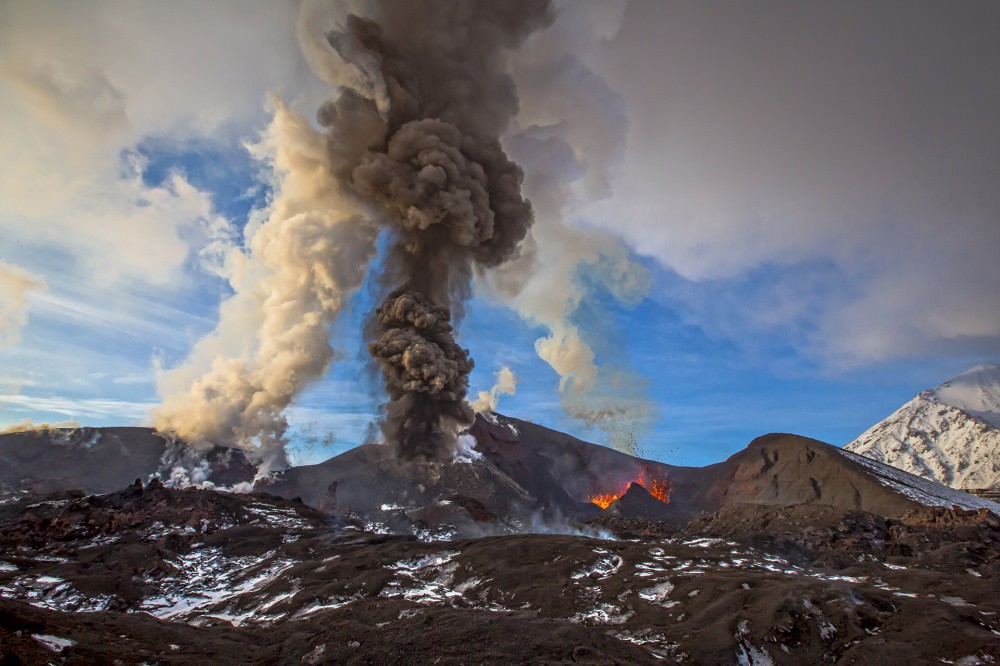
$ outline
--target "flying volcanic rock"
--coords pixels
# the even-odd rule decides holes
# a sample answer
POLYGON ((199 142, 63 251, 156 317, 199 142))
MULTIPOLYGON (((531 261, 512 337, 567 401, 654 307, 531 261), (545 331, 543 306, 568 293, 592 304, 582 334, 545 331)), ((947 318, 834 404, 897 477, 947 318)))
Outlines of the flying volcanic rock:
POLYGON ((458 0, 447 2, 376 2, 368 17, 348 16, 342 29, 326 36, 331 46, 373 83, 367 96, 356 88, 346 88, 319 112, 320 122, 326 126, 331 153, 362 132, 374 140, 345 177, 352 190, 375 208, 377 218, 387 233, 388 248, 383 258, 380 282, 388 295, 368 321, 369 351, 382 373, 389 399, 382 425, 384 438, 406 459, 449 460, 459 431, 473 423, 473 411, 464 403, 473 362, 455 340, 451 321, 460 316, 476 271, 496 267, 516 256, 533 220, 531 205, 521 195, 522 170, 506 156, 499 139, 518 107, 515 86, 504 65, 504 54, 552 20, 547 0, 492 3, 458 0))

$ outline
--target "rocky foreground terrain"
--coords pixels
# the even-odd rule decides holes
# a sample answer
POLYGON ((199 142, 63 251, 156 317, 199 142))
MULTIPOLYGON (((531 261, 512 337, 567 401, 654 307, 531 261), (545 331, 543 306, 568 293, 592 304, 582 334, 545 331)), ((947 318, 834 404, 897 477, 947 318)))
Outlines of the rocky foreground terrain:
MULTIPOLYGON (((405 465, 376 447, 362 447, 320 465, 289 470, 245 492, 164 486, 177 477, 172 468, 109 492, 65 488, 87 483, 66 466, 46 474, 41 444, 32 462, 0 479, 7 491, 0 506, 0 664, 339 663, 844 664, 991 664, 1000 661, 1000 507, 812 440, 786 435, 768 435, 728 460, 705 468, 679 468, 636 459, 516 420, 492 415, 473 428, 479 458, 441 465, 405 465)), ((62 440, 53 451, 84 459, 129 446, 131 432, 90 432, 84 449, 62 440)), ((214 452, 198 474, 248 488, 247 471, 231 452, 214 452)), ((14 445, 0 437, 0 455, 14 456, 14 445)), ((99 483, 116 480, 106 469, 99 483)))

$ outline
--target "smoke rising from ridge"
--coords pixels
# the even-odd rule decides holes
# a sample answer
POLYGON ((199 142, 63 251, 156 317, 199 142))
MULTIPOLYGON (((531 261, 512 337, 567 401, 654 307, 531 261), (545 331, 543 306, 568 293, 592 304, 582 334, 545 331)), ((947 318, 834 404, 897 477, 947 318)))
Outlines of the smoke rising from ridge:
MULTIPOLYGON (((549 333, 535 344, 537 353, 560 375, 559 390, 568 415, 603 430, 614 444, 653 413, 632 374, 604 367, 572 318, 586 292, 579 279, 582 266, 622 302, 642 297, 646 274, 614 236, 575 227, 567 219, 582 203, 605 195, 627 125, 615 94, 581 62, 565 55, 564 43, 608 31, 591 26, 578 30, 590 11, 613 24, 615 14, 595 5, 567 5, 568 25, 548 31, 553 15, 548 0, 526 0, 501 4, 456 0, 448 2, 359 2, 348 5, 305 0, 296 31, 306 60, 321 79, 338 87, 338 94, 317 111, 321 133, 281 102, 257 152, 274 170, 274 195, 266 217, 247 226, 245 250, 232 249, 225 263, 235 295, 223 305, 218 329, 197 344, 186 362, 159 377, 164 403, 153 413, 158 428, 188 441, 260 448, 281 465, 287 424, 283 412, 304 387, 321 377, 334 358, 327 336, 347 297, 360 287, 377 247, 384 247, 375 282, 382 301, 364 326, 368 349, 388 394, 381 426, 383 437, 405 459, 451 460, 458 433, 473 422, 473 409, 466 399, 473 362, 454 335, 475 282, 549 333), (522 107, 515 79, 533 90, 527 107, 522 107)), ((491 406, 514 385, 502 372, 495 390, 485 393, 491 406)))
POLYGON ((641 301, 649 287, 648 270, 631 258, 625 244, 612 234, 573 223, 590 203, 610 196, 612 169, 622 161, 629 124, 623 99, 586 64, 588 55, 601 40, 611 38, 618 28, 625 4, 612 2, 567 2, 559 4, 559 20, 542 35, 535 35, 512 59, 511 70, 521 92, 521 109, 503 143, 525 171, 525 191, 535 209, 536 219, 521 257, 486 274, 481 284, 484 292, 515 310, 527 322, 545 327, 549 333, 535 342, 536 353, 559 375, 559 392, 565 414, 591 428, 598 428, 615 448, 635 454, 636 440, 656 417, 656 406, 648 396, 646 380, 627 367, 615 367, 598 356, 609 349, 595 349, 586 331, 592 322, 575 317, 582 302, 591 296, 584 275, 624 305, 641 301))
MULTIPOLYGON (((184 364, 159 375, 159 389, 164 401, 152 414, 156 428, 197 446, 215 444, 259 449, 266 469, 285 465, 284 444, 288 424, 283 413, 295 396, 325 373, 334 356, 328 332, 350 294, 360 286, 374 251, 376 228, 368 222, 336 175, 342 168, 333 160, 349 158, 362 144, 343 141, 336 156, 328 150, 323 134, 277 98, 273 121, 252 151, 274 171, 274 195, 266 218, 247 226, 247 250, 231 249, 226 262, 234 295, 222 305, 217 329, 197 344, 184 364)), ((360 130, 355 135, 359 142, 368 139, 360 130)))

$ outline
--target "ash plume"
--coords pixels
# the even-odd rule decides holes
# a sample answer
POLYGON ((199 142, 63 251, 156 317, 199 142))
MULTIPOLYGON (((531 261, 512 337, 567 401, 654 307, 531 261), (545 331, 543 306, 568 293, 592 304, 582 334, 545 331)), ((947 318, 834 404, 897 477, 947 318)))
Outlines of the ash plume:
POLYGON ((387 437, 400 453, 413 458, 438 459, 442 451, 450 451, 459 428, 471 423, 471 410, 464 400, 468 387, 468 375, 474 366, 468 352, 456 343, 448 309, 433 304, 419 293, 400 290, 390 294, 375 313, 375 329, 380 336, 368 344, 369 351, 381 369, 390 401, 386 407, 387 437))
POLYGON ((460 318, 476 272, 496 267, 515 257, 533 221, 532 208, 521 194, 522 171, 504 152, 499 139, 518 109, 517 91, 505 65, 505 55, 552 20, 547 0, 494 3, 459 0, 426 2, 377 2, 369 4, 367 17, 348 15, 342 28, 326 35, 330 46, 362 75, 347 78, 368 83, 345 89, 319 112, 320 122, 327 126, 330 152, 337 152, 356 124, 383 129, 345 178, 356 194, 372 205, 389 243, 379 280, 388 295, 366 325, 370 353, 381 372, 389 399, 382 424, 383 437, 406 459, 451 460, 458 431, 472 423, 474 413, 465 401, 472 361, 455 340, 452 321, 460 318))

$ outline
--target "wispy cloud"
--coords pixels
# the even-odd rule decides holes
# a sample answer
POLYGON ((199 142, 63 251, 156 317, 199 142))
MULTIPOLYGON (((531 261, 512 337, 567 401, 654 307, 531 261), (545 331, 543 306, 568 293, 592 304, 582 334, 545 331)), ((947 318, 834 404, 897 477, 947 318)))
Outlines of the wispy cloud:
POLYGON ((0 395, 0 402, 10 410, 22 414, 38 413, 43 414, 55 414, 77 418, 84 423, 90 423, 98 419, 109 418, 138 422, 144 420, 149 410, 156 403, 148 402, 139 402, 100 398, 73 398, 58 396, 38 396, 6 393, 0 395))

